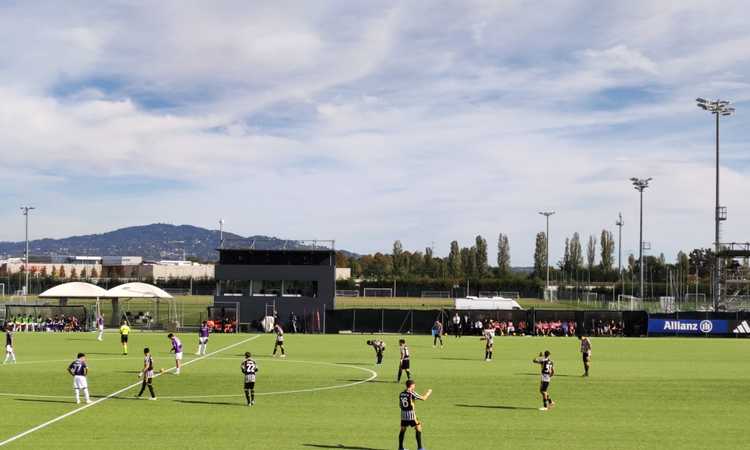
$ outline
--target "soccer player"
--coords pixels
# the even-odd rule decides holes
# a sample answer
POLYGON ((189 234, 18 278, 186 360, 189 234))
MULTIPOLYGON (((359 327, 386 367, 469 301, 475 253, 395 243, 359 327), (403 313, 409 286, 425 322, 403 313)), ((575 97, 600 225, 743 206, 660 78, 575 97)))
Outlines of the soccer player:
POLYGON ((139 374, 138 377, 143 379, 140 391, 137 396, 139 398, 141 397, 147 386, 149 391, 150 395, 149 400, 157 400, 152 384, 152 381, 154 377, 154 362, 149 348, 144 348, 144 364, 143 368, 139 374))
POLYGON ((87 380, 88 368, 86 362, 86 355, 83 353, 77 353, 77 359, 68 366, 68 371, 71 376, 73 376, 73 387, 75 395, 76 403, 80 405, 80 392, 83 391, 86 404, 91 403, 88 389, 87 380))
POLYGON ((407 380, 405 390, 399 394, 399 404, 401 412, 401 423, 399 437, 399 450, 404 450, 403 444, 406 431, 408 427, 415 427, 417 444, 419 450, 423 450, 421 437, 422 429, 421 423, 417 420, 415 410, 415 400, 427 400, 433 391, 430 388, 425 394, 420 395, 415 392, 415 382, 411 380, 407 380))
POLYGON ((443 342, 442 338, 443 332, 443 327, 442 323, 438 320, 436 320, 432 327, 433 341, 433 348, 436 348, 437 343, 439 339, 441 349, 443 346, 443 342))
POLYGON ((256 374, 259 370, 256 362, 252 358, 250 352, 245 352, 245 358, 241 364, 241 370, 244 375, 244 392, 247 402, 247 406, 251 406, 254 405, 254 397, 255 395, 254 390, 256 378, 256 374))
POLYGON ((97 318, 96 322, 98 331, 98 341, 102 341, 103 339, 104 327, 104 319, 102 315, 101 314, 97 314, 97 318))
POLYGON ((123 349, 123 355, 128 355, 128 337, 130 332, 130 328, 127 323, 124 319, 121 323, 120 331, 121 340, 121 344, 123 349))
POLYGON ((403 370, 404 372, 405 370, 407 379, 411 379, 410 368, 410 355, 408 347, 404 339, 399 339, 400 354, 400 358, 398 374, 397 378, 397 382, 400 382, 403 370))
POLYGON ((377 360, 376 365, 381 365, 383 358, 383 353, 386 347, 384 341, 380 340, 368 340, 366 343, 374 348, 376 355, 377 360))
POLYGON ((591 361, 592 346, 590 340, 587 336, 579 335, 580 345, 580 350, 582 355, 582 359, 585 371, 583 375, 585 377, 589 377, 589 372, 591 361))
POLYGON ((196 355, 206 355, 208 341, 210 332, 210 328, 208 325, 207 321, 203 321, 199 330, 199 346, 196 355))
POLYGON ((171 347, 170 352, 173 352, 175 355, 175 362, 176 366, 175 375, 179 375, 180 373, 181 361, 183 357, 183 352, 182 344, 179 338, 172 333, 168 333, 168 337, 171 341, 171 347))
POLYGON ((16 363, 16 359, 14 351, 14 338, 11 325, 7 324, 5 328, 6 347, 5 348, 5 358, 3 364, 5 364, 9 361, 16 363))
POLYGON ((495 333, 494 328, 489 326, 483 330, 483 335, 479 340, 486 340, 485 347, 485 361, 489 362, 492 360, 494 348, 494 339, 495 333))
POLYGON ((533 362, 541 365, 541 378, 540 391, 543 401, 543 407, 539 407, 540 411, 546 411, 550 408, 555 406, 555 404, 552 400, 548 392, 549 386, 552 376, 554 376, 554 366, 553 362, 550 358, 550 353, 547 349, 544 353, 540 353, 538 358, 534 358, 533 362))
POLYGON ((276 334, 276 338, 273 352, 273 356, 276 356, 277 349, 281 348, 280 349, 282 358, 286 358, 284 343, 284 332, 279 322, 274 325, 274 331, 276 334))

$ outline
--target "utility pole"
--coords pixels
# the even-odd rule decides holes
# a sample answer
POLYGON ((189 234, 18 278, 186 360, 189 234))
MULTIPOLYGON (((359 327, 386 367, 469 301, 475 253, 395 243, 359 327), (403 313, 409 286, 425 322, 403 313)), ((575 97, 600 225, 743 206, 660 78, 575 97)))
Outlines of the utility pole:
POLYGON ((30 211, 36 208, 32 206, 22 206, 20 209, 22 210, 22 213, 25 217, 25 266, 24 264, 25 277, 24 296, 28 296, 29 288, 29 215, 30 211))
POLYGON ((219 244, 219 248, 222 249, 224 248, 224 244, 223 229, 224 221, 225 220, 221 219, 219 221, 219 237, 220 241, 219 244))
POLYGON ((714 293, 714 311, 718 311, 721 299, 721 262, 720 255, 721 249, 720 238, 720 223, 727 219, 726 211, 726 207, 720 206, 720 172, 719 133, 720 116, 729 116, 735 113, 735 109, 728 100, 719 100, 711 101, 701 98, 697 98, 696 101, 698 107, 715 115, 715 242, 715 259, 713 279, 714 293))
POLYGON ((549 254, 549 220, 550 216, 554 215, 556 211, 543 211, 538 214, 545 216, 546 220, 546 232, 545 236, 546 250, 546 273, 545 296, 545 300, 548 295, 551 301, 551 294, 549 290, 550 275, 549 254))
POLYGON ((640 222, 639 245, 639 254, 640 276, 640 299, 644 300, 644 275, 643 252, 644 248, 643 235, 643 191, 649 187, 649 182, 653 179, 651 178, 644 179, 632 178, 630 180, 635 188, 640 194, 640 222))

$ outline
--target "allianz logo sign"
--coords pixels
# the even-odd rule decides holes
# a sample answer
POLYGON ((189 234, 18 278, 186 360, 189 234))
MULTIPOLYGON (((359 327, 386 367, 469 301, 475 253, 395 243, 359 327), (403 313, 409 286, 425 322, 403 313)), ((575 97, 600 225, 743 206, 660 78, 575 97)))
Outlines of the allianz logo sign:
POLYGON ((664 322, 664 331, 692 331, 706 333, 710 333, 713 329, 713 323, 709 320, 705 320, 698 322, 695 321, 685 322, 677 320, 668 320, 664 322))

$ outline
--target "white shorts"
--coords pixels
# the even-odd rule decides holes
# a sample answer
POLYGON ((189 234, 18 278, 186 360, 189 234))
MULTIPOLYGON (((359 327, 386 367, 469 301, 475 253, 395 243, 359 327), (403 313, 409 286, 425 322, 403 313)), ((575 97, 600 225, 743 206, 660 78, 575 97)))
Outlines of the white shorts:
POLYGON ((13 353, 13 347, 10 345, 6 345, 6 352, 9 353, 13 353))
POLYGON ((86 389, 88 388, 87 383, 87 379, 85 376, 75 375, 73 381, 73 388, 76 389, 86 389))
POLYGON ((177 353, 175 353, 175 360, 179 360, 178 361, 183 359, 183 353, 181 352, 177 353))
POLYGON ((100 325, 99 327, 98 325, 98 330, 100 331, 104 331, 104 325, 100 325))
POLYGON ((208 341, 208 337, 199 337, 199 343, 202 344, 206 344, 208 341))

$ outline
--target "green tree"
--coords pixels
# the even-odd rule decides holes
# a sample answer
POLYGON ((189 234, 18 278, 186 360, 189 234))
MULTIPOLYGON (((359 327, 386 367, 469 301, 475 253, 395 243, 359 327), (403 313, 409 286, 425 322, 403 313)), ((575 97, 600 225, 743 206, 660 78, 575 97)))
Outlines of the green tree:
POLYGON ((601 255, 600 266, 603 272, 608 272, 612 271, 613 267, 613 256, 615 248, 615 244, 612 232, 607 230, 603 229, 601 233, 600 243, 601 247, 601 255))
POLYGON ((545 232, 539 232, 536 236, 535 248, 534 255, 534 275, 538 277, 542 277, 546 272, 547 257, 546 250, 546 245, 547 245, 545 232))
POLYGON ((476 262, 477 276, 480 278, 486 277, 489 271, 488 258, 488 252, 487 241, 481 235, 477 235, 475 241, 476 245, 476 262))
POLYGON ((580 269, 583 265, 583 261, 582 248, 580 240, 580 236, 578 232, 575 232, 570 240, 570 247, 569 252, 570 258, 571 270, 576 270, 580 269))
POLYGON ((498 237, 498 255, 497 259, 499 271, 500 276, 503 277, 509 275, 511 271, 510 249, 508 237, 501 232, 498 237))
POLYGON ((596 246, 597 242, 595 237, 592 235, 590 235, 588 240, 586 257, 587 267, 589 274, 593 267, 595 262, 596 252, 596 246))
POLYGON ((565 238, 564 252, 563 257, 559 265, 561 270, 566 272, 570 271, 572 267, 570 253, 570 238, 565 238))
POLYGON ((450 252, 448 258, 448 273, 451 277, 456 278, 461 278, 463 275, 461 259, 460 250, 459 245, 457 241, 452 241, 450 245, 450 252))
POLYGON ((405 273, 405 262, 404 255, 403 246, 400 240, 396 240, 393 245, 392 259, 393 269, 393 274, 397 277, 402 277, 405 273))
POLYGON ((424 274, 429 277, 436 277, 436 269, 434 261, 433 253, 433 249, 430 247, 425 248, 424 261, 423 266, 424 274))

